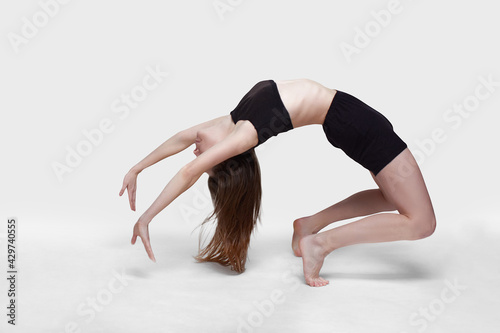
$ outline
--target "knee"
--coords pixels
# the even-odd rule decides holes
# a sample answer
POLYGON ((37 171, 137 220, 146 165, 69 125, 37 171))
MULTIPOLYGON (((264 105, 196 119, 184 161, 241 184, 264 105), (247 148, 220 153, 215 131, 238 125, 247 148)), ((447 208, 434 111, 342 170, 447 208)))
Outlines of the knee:
POLYGON ((409 218, 410 228, 410 240, 416 240, 426 238, 433 234, 436 228, 436 219, 434 213, 428 214, 416 217, 409 218))

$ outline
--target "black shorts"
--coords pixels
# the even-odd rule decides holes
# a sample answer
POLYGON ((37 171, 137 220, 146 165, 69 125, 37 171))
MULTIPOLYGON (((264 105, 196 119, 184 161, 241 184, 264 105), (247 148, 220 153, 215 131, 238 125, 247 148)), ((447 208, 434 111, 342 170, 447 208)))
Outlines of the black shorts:
POLYGON ((377 111, 355 97, 349 94, 337 90, 322 126, 328 140, 332 145, 343 150, 347 155, 367 169, 372 171, 375 176, 388 164, 408 146, 394 131, 392 125, 387 118, 377 111))

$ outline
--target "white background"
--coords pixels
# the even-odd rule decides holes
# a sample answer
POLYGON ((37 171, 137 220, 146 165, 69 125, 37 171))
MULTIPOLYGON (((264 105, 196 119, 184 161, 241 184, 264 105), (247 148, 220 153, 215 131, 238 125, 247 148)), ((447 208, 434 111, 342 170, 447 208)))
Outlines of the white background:
POLYGON ((500 323, 493 315, 500 310, 498 257, 500 229, 498 214, 498 135, 500 85, 457 123, 444 118, 450 108, 472 100, 481 77, 500 82, 497 9, 493 1, 419 1, 401 0, 385 26, 378 24, 372 12, 386 11, 391 1, 219 1, 232 9, 221 13, 211 1, 72 1, 61 5, 45 23, 41 3, 56 3, 46 0, 0 3, 0 127, 0 255, 2 271, 0 289, 2 332, 70 332, 67 325, 73 321, 81 332, 231 332, 424 332, 492 332, 500 323), (293 257, 290 246, 293 219, 314 213, 358 191, 376 187, 368 172, 328 143, 319 124, 281 134, 256 149, 263 173, 263 220, 252 241, 246 273, 238 275, 216 265, 194 263, 199 224, 211 209, 207 196, 206 175, 155 218, 149 228, 157 263, 150 262, 140 241, 131 247, 132 226, 180 168, 194 158, 193 147, 144 171, 138 178, 137 213, 129 210, 127 198, 117 196, 126 171, 178 130, 229 113, 257 80, 307 78, 355 95, 387 116, 418 158, 436 211, 438 226, 435 235, 422 241, 356 245, 330 254, 322 270, 331 285, 314 290, 303 283, 301 259, 293 257), (8 217, 18 217, 18 314, 16 328, 7 325, 6 234, 8 217), (57 178, 53 163, 65 164, 68 147, 74 149, 86 139, 82 132, 95 129, 103 119, 109 119, 113 127, 72 170, 57 178), (126 115, 114 112, 112 104, 141 85, 150 67, 169 73, 166 78, 126 115), (366 28, 371 40, 349 57, 342 52, 341 45, 353 45, 366 28), (441 297, 446 281, 466 286, 451 302, 444 302, 441 297), (22 37, 26 22, 38 19, 39 28, 19 45, 12 44, 13 34, 22 37), (120 292, 110 293, 108 285, 118 271, 130 277, 120 292), (269 304, 274 289, 284 293, 284 301, 260 310, 257 304, 269 304), (441 141, 431 145, 428 141, 436 129, 441 129, 441 141), (89 310, 88 298, 98 298, 99 310, 89 310), (422 308, 430 309, 433 320, 417 315, 422 308), (95 316, 79 314, 78 308, 93 312, 95 316))

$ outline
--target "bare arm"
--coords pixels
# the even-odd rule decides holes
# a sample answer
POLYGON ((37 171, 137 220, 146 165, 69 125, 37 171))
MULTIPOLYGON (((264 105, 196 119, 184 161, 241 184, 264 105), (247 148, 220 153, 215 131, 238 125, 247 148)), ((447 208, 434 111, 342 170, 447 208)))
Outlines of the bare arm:
POLYGON ((127 189, 130 207, 135 212, 136 192, 137 175, 148 167, 168 157, 176 154, 193 144, 196 138, 198 130, 214 125, 222 120, 226 116, 222 116, 217 118, 213 119, 191 127, 175 134, 163 143, 138 163, 129 170, 124 179, 122 187, 119 193, 120 197, 127 189))
POLYGON ((125 175, 122 187, 118 196, 122 196, 125 190, 127 190, 129 199, 130 208, 135 212, 136 206, 135 204, 136 200, 137 176, 141 171, 150 166, 165 158, 175 154, 185 149, 192 144, 187 136, 183 132, 179 132, 171 137, 129 170, 129 172, 125 175))
POLYGON ((151 260, 155 261, 153 252, 150 245, 148 227, 153 218, 173 201, 177 197, 192 186, 201 176, 204 172, 223 161, 231 157, 244 152, 252 147, 256 144, 250 135, 248 135, 249 131, 255 131, 250 123, 239 123, 231 133, 224 139, 208 149, 194 160, 181 168, 165 187, 158 197, 139 219, 134 228, 134 232, 132 238, 132 244, 135 244, 137 236, 141 237, 146 250, 151 260))
POLYGON ((176 198, 194 184, 201 176, 207 170, 229 158, 244 152, 255 145, 247 134, 248 130, 255 131, 244 124, 238 124, 232 132, 225 138, 213 146, 180 169, 177 173, 166 186, 158 197, 146 211, 141 218, 148 223, 161 211, 171 203, 176 198))
POLYGON ((194 143, 197 135, 197 132, 202 129, 213 125, 222 120, 226 116, 221 116, 194 126, 179 132, 174 135, 158 147, 132 168, 135 172, 139 173, 146 168, 168 157, 176 154, 182 151, 194 143))
POLYGON ((189 140, 189 136, 188 138, 183 131, 177 133, 171 137, 159 146, 143 159, 133 167, 130 169, 137 174, 139 173, 148 167, 168 157, 176 154, 182 151, 188 147, 193 144, 194 141, 189 140))

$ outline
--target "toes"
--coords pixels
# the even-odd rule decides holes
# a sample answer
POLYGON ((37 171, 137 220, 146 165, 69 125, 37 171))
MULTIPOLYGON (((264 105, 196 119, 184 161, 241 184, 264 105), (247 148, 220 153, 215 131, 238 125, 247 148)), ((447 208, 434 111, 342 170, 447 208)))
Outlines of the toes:
POLYGON ((322 278, 319 278, 321 285, 321 286, 325 286, 325 285, 329 284, 329 281, 322 278))
POLYGON ((306 279, 306 283, 311 286, 314 287, 321 287, 329 284, 329 281, 324 279, 320 277, 316 278, 306 279))

